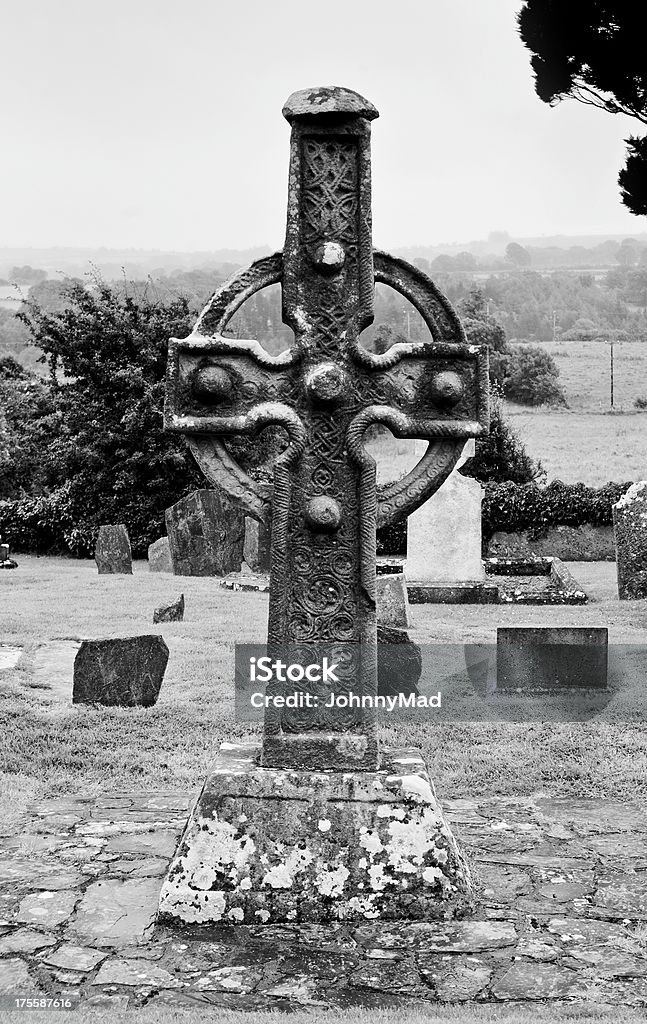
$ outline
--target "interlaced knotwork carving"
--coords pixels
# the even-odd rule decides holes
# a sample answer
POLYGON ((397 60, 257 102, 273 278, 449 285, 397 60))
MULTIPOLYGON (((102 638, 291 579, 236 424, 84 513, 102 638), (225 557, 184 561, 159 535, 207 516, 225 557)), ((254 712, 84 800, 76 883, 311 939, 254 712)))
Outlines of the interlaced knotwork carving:
POLYGON ((347 141, 305 137, 303 141, 303 204, 302 209, 304 238, 309 245, 328 238, 356 246, 358 201, 357 177, 358 173, 358 149, 355 141, 347 141))

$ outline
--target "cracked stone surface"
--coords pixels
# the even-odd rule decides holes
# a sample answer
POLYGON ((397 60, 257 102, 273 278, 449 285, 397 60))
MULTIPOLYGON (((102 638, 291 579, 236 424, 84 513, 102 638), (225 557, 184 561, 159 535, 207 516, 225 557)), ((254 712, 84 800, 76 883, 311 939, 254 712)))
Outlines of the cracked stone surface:
POLYGON ((192 793, 158 793, 59 798, 32 806, 13 834, 0 837, 0 992, 40 995, 78 994, 83 1005, 110 1012, 147 1005, 163 1008, 204 1007, 285 1011, 293 1008, 400 1007, 427 1009, 435 1003, 549 1001, 553 1003, 647 1007, 647 815, 641 803, 546 798, 446 800, 443 808, 459 842, 468 854, 479 896, 475 913, 460 920, 262 924, 175 928, 154 924, 164 872, 187 818, 192 793))

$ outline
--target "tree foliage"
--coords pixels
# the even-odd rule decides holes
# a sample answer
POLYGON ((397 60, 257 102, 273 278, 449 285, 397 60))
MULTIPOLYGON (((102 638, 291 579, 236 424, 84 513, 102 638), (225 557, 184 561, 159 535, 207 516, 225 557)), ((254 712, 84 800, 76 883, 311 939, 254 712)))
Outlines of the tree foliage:
POLYGON ((488 303, 482 290, 474 287, 457 305, 469 344, 486 345, 489 350, 489 375, 491 386, 499 388, 505 397, 524 405, 565 404, 565 397, 559 381, 559 371, 552 357, 543 348, 531 346, 509 346, 504 328, 488 311, 488 303))
MULTIPOLYGON (((568 97, 614 114, 623 113, 647 125, 647 63, 645 59, 644 10, 642 4, 621 0, 527 0, 517 16, 521 39, 532 54, 531 65, 535 75, 536 92, 542 101, 552 105, 568 97)), ((627 138, 629 148, 626 166, 619 176, 623 203, 636 215, 647 213, 647 137, 627 138)))
POLYGON ((58 430, 45 455, 44 468, 52 486, 65 489, 70 517, 85 538, 93 536, 101 524, 124 522, 129 530, 134 552, 143 555, 146 545, 161 535, 165 508, 204 482, 182 438, 163 433, 162 419, 167 346, 169 338, 189 335, 193 318, 183 298, 164 303, 146 293, 109 286, 98 280, 92 289, 73 281, 68 287, 66 308, 52 312, 30 301, 21 316, 49 364, 52 395, 58 419, 58 430))
POLYGON ((528 250, 516 242, 511 242, 506 246, 505 255, 506 260, 521 269, 530 266, 532 258, 528 250))
POLYGON ((15 498, 34 493, 47 485, 48 477, 43 458, 44 451, 55 435, 57 427, 57 418, 49 389, 44 381, 23 367, 11 356, 0 357, 0 499, 15 498))
POLYGON ((527 453, 522 441, 504 418, 501 388, 494 386, 491 390, 490 415, 490 429, 488 435, 475 438, 475 456, 466 462, 460 471, 463 475, 475 478, 483 483, 510 481, 519 484, 545 481, 546 474, 540 461, 535 462, 527 453))

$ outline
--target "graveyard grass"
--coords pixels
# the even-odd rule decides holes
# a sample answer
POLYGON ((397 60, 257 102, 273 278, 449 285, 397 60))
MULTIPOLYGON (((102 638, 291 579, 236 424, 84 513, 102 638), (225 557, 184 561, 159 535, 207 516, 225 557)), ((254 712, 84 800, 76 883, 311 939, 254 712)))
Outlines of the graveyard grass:
MULTIPOLYGON (((528 1006, 482 1005, 468 1003, 462 1006, 419 1007, 387 1009, 371 1008, 355 1008, 347 1010, 323 1010, 313 1007, 284 1014, 276 1011, 256 1011, 246 1012, 218 1007, 211 1007, 207 1004, 195 1010, 177 1009, 171 1006, 149 1007, 137 1011, 93 1008, 89 1010, 82 1007, 72 1013, 58 1012, 55 1019, 62 1024, 119 1024, 134 1021, 140 1024, 197 1024, 205 1019, 224 1024, 274 1024, 285 1017, 289 1024, 324 1024, 335 1021, 342 1021, 346 1024, 467 1024, 567 1024, 604 1024, 609 1021, 609 1006, 585 1007, 570 1005, 563 1007, 549 1006, 533 1003, 528 1006)), ((642 1008, 634 1010, 621 1007, 613 1007, 613 1019, 619 1024, 644 1024, 644 1013, 642 1008)), ((28 1018, 35 1024, 50 1024, 52 1014, 33 1010, 28 1018)), ((0 1020, 14 1021, 14 1017, 0 1013, 0 1020)))
MULTIPOLYGON (((147 562, 135 562, 133 576, 99 576, 92 561, 19 556, 20 569, 2 575, 3 643, 22 645, 26 651, 18 668, 0 673, 3 742, 0 757, 0 805, 14 818, 31 799, 77 792, 89 795, 113 791, 183 789, 194 795, 213 761, 221 741, 252 736, 260 727, 235 720, 233 695, 234 643, 264 641, 267 618, 267 594, 226 591, 212 578, 178 577, 148 572, 147 562), (144 634, 162 633, 171 653, 158 704, 151 709, 116 709, 69 705, 70 682, 59 692, 54 682, 32 672, 37 647, 45 640, 144 634), (186 599, 185 622, 152 626, 153 608, 183 591, 186 599)), ((585 723, 531 722, 403 722, 381 729, 383 743, 421 748, 441 798, 499 794, 517 796, 534 793, 628 799, 647 793, 647 753, 643 672, 638 670, 598 720, 585 723)), ((577 564, 574 575, 597 600, 585 607, 473 606, 414 606, 415 640, 424 644, 494 643, 497 625, 608 625, 610 643, 643 643, 646 601, 617 602, 613 564, 577 564)), ((458 677, 445 683, 453 698, 463 701, 468 719, 479 698, 458 677)))
MULTIPOLYGON (((108 1010, 80 1008, 72 1013, 58 1012, 55 1019, 62 1024, 118 1024, 133 1021, 143 1024, 197 1024, 205 1018, 223 1024, 274 1024, 284 1017, 291 1024, 324 1024, 338 1020, 348 1024, 467 1024, 559 1024, 569 1022, 573 1024, 602 1024, 609 1021, 609 1006, 592 1008, 570 1005, 565 1007, 545 1006, 535 1003, 528 1006, 497 1006, 468 1003, 463 1006, 397 1008, 393 1009, 361 1008, 346 1010, 321 1011, 314 1007, 285 1014, 275 1011, 255 1011, 247 1012, 211 1007, 207 1004, 195 1010, 185 1010, 167 1006, 138 1010, 108 1010)), ((619 1024, 644 1024, 644 1009, 633 1010, 621 1007, 613 1007, 613 1019, 619 1024)), ((29 1018, 34 1024, 51 1024, 51 1013, 32 1011, 29 1018)), ((6 1021, 15 1019, 7 1013, 6 1021)), ((6 1018, 0 1012, 0 1021, 6 1018)))

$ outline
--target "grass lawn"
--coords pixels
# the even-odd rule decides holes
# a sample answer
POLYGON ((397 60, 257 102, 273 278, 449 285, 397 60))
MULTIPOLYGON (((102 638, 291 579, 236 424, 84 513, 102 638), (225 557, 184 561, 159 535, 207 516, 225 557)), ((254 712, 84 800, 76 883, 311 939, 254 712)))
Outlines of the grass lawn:
MULTIPOLYGON (((644 1010, 604 1006, 587 1008, 571 1005, 549 1006, 533 1004, 526 1006, 497 1006, 469 1003, 464 1006, 384 1009, 377 1008, 323 1011, 315 1007, 291 1012, 284 1018, 291 1024, 324 1024, 331 1021, 341 1021, 345 1024, 469 1024, 590 1024, 602 1024, 611 1018, 619 1024, 644 1024, 644 1010)), ((205 1018, 223 1024, 274 1024, 285 1015, 275 1011, 244 1012, 206 1006, 193 1010, 176 1009, 170 1006, 151 1007, 140 1010, 106 1010, 81 1008, 73 1013, 57 1012, 56 1019, 61 1024, 118 1024, 134 1021, 138 1024, 197 1024, 205 1018)), ((50 1024, 51 1014, 32 1010, 29 1019, 36 1024, 50 1024)), ((0 1021, 14 1021, 15 1017, 0 1013, 0 1021)))
MULTIPOLYGON (((19 556, 19 569, 0 575, 1 643, 23 645, 26 654, 19 668, 0 673, 0 727, 4 736, 0 756, 0 803, 11 816, 32 797, 65 793, 185 787, 190 796, 200 784, 222 740, 253 735, 259 727, 235 721, 233 710, 234 643, 264 641, 268 595, 225 591, 213 580, 148 573, 147 562, 136 562, 134 576, 98 576, 93 562, 19 556), (58 705, 31 668, 38 644, 51 639, 132 635, 161 632, 170 648, 170 659, 158 703, 152 709, 110 709, 58 705), (182 591, 186 599, 185 622, 152 626, 153 607, 182 591)), ((394 745, 413 743, 422 749, 441 798, 488 794, 524 795, 535 792, 625 798, 647 794, 647 752, 645 658, 619 683, 608 708, 590 723, 474 721, 464 676, 448 684, 465 704, 465 721, 402 722, 383 729, 383 740, 394 745)), ((644 644, 647 632, 647 602, 617 602, 612 565, 581 563, 571 568, 596 601, 584 607, 463 606, 415 606, 413 635, 420 644, 494 643, 497 625, 608 625, 611 644, 644 644)))

